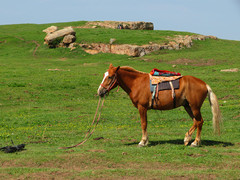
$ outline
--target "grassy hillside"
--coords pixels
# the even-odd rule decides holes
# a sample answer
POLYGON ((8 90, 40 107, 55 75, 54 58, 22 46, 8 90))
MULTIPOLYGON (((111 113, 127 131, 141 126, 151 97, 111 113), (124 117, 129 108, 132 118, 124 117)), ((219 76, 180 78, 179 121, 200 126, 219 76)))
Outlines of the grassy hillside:
MULTIPOLYGON (((162 50, 142 57, 135 58, 124 55, 104 54, 90 55, 84 52, 80 47, 72 51, 62 48, 50 49, 42 43, 46 34, 41 31, 51 25, 56 25, 60 27, 85 25, 85 21, 64 23, 36 25, 37 24, 8 25, 0 26, 0 139, 0 147, 10 145, 12 140, 15 144, 27 143, 26 150, 18 153, 10 154, 0 153, 0 176, 13 179, 19 178, 44 179, 54 178, 79 179, 87 178, 100 179, 120 179, 124 178, 141 179, 181 178, 212 179, 237 179, 239 176, 240 140, 239 122, 240 118, 240 72, 221 72, 221 69, 240 68, 240 41, 218 40, 194 41, 194 46, 190 49, 185 49, 177 51, 162 50), (202 134, 202 144, 201 148, 184 147, 183 142, 184 135, 192 125, 192 121, 183 108, 167 111, 148 111, 148 117, 149 121, 148 130, 150 141, 149 147, 143 148, 136 148, 141 138, 141 129, 138 111, 132 105, 130 100, 124 91, 112 90, 104 105, 101 120, 91 139, 82 146, 71 150, 61 150, 57 147, 72 145, 82 140, 92 121, 96 108, 98 99, 96 92, 103 75, 111 62, 116 66, 122 66, 127 65, 145 72, 150 72, 152 68, 164 69, 179 72, 185 75, 192 75, 201 79, 210 85, 218 98, 223 116, 224 124, 221 137, 212 134, 212 116, 208 100, 203 103, 202 114, 205 121, 202 134), (99 137, 105 138, 98 140, 92 140, 99 137)), ((101 29, 76 29, 77 42, 109 42, 109 38, 116 38, 118 44, 147 44, 149 41, 159 43, 167 41, 167 36, 193 34, 186 32, 162 31, 140 31, 101 29)))

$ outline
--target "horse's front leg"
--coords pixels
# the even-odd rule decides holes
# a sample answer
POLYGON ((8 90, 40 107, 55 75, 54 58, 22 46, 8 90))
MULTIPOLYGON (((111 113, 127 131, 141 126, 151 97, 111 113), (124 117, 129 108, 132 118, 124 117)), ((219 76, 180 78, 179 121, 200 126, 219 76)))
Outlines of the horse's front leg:
POLYGON ((139 144, 137 145, 140 147, 142 147, 147 146, 148 142, 147 127, 147 109, 140 105, 139 104, 138 109, 140 114, 141 122, 142 134, 142 138, 139 144))

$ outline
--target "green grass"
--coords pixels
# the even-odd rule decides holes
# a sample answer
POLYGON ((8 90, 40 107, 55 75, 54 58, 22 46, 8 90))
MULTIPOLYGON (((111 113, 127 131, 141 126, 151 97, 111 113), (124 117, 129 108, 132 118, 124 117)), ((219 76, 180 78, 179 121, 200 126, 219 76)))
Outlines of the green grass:
MULTIPOLYGON (((240 115, 240 73, 220 72, 221 69, 240 68, 240 41, 217 40, 195 41, 193 48, 176 51, 159 51, 140 58, 134 58, 123 55, 104 54, 90 55, 84 52, 80 47, 72 51, 63 48, 49 49, 43 45, 43 39, 46 34, 41 31, 51 24, 40 25, 26 24, 0 26, 0 72, 1 76, 0 85, 0 147, 10 145, 12 139, 15 144, 27 143, 26 150, 18 153, 10 154, 0 153, 0 177, 27 179, 55 178, 78 179, 85 178, 100 179, 121 179, 125 178, 140 179, 165 179, 170 178, 211 179, 239 179, 240 137, 239 125, 240 115), (148 118, 149 122, 148 129, 150 144, 145 148, 136 148, 141 138, 141 129, 138 111, 133 106, 125 92, 113 90, 107 98, 104 105, 100 122, 93 135, 83 146, 70 150, 62 150, 57 147, 73 145, 81 141, 92 121, 96 108, 98 99, 96 92, 103 75, 111 62, 116 66, 122 66, 127 65, 141 71, 148 72, 153 68, 164 69, 179 72, 185 75, 193 75, 203 80, 210 85, 219 99, 220 108, 223 114, 224 126, 221 137, 213 135, 210 106, 207 100, 203 103, 202 114, 205 120, 202 135, 202 144, 201 148, 184 147, 183 142, 184 135, 191 126, 192 122, 183 108, 167 111, 148 111, 148 118), (34 57, 33 52, 36 46, 33 40, 38 42, 40 45, 34 57), (189 60, 187 64, 180 60, 185 59, 189 60), (104 137, 100 140, 92 140, 98 137, 104 137), (48 71, 57 68, 61 71, 48 71), (176 63, 176 67, 171 66, 176 63)), ((176 34, 191 34, 186 32, 160 31, 139 31, 100 29, 76 29, 78 42, 108 42, 110 38, 116 38, 118 43, 144 44, 150 42, 164 42, 167 36, 172 36, 176 34)), ((71 22, 69 23, 57 23, 59 27, 82 25, 86 22, 71 22)))

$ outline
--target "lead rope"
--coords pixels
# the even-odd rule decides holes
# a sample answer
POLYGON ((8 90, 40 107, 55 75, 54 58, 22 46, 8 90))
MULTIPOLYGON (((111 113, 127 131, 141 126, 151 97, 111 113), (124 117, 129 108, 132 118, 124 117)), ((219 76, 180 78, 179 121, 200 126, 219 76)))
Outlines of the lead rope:
POLYGON ((93 121, 83 140, 79 143, 75 145, 67 147, 59 147, 59 149, 68 149, 73 148, 79 146, 83 144, 90 138, 94 131, 96 127, 99 122, 100 118, 103 105, 105 100, 105 96, 104 96, 101 106, 98 118, 96 123, 94 127, 93 126, 95 122, 96 118, 99 108, 100 103, 101 101, 101 97, 99 97, 98 105, 96 111, 93 121), (92 132, 91 130, 92 128, 92 132))

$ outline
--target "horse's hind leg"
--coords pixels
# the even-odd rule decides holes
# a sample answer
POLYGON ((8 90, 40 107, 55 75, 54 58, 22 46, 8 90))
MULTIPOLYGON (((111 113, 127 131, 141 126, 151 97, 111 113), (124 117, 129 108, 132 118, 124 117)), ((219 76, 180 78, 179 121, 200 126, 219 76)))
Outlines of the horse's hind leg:
POLYGON ((189 115, 193 120, 193 125, 185 135, 184 142, 185 145, 188 145, 192 138, 192 135, 195 130, 196 128, 197 130, 197 134, 195 140, 195 141, 190 145, 195 147, 200 145, 200 138, 203 122, 202 115, 201 117, 200 109, 198 108, 192 108, 188 105, 184 106, 186 111, 187 111, 189 115))
MULTIPOLYGON (((192 135, 196 128, 195 124, 193 124, 193 125, 185 135, 184 141, 184 145, 187 146, 191 140, 192 139, 192 135)), ((187 104, 188 105, 184 106, 185 109, 189 115, 193 120, 194 122, 194 116, 191 109, 189 105, 187 104)))
POLYGON ((200 109, 196 108, 198 109, 194 109, 192 110, 195 118, 194 119, 194 124, 197 129, 197 132, 195 140, 191 145, 193 147, 201 146, 200 145, 201 137, 201 133, 203 122, 203 120, 201 114, 200 109))

